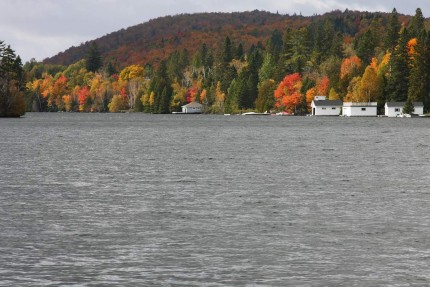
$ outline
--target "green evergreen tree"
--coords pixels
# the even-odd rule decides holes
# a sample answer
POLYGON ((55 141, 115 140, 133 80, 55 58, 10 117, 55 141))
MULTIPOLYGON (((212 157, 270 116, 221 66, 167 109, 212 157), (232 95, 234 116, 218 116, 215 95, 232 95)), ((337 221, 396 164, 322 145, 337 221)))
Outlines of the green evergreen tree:
POLYGON ((233 55, 234 51, 233 44, 230 38, 230 37, 227 36, 224 41, 223 46, 221 58, 222 58, 222 63, 225 65, 229 64, 233 59, 233 55))
POLYGON ((375 37, 372 32, 371 29, 369 29, 359 38, 358 43, 356 46, 357 56, 362 60, 364 65, 367 66, 371 61, 374 56, 375 52, 376 45, 376 41, 375 37))
POLYGON ((118 73, 117 69, 115 67, 111 61, 109 61, 105 67, 105 73, 109 76, 111 76, 118 73))
POLYGON ((243 59, 244 55, 244 50, 242 42, 241 44, 240 42, 236 50, 236 54, 235 58, 241 60, 243 59))
POLYGON ((25 102, 23 97, 24 85, 24 76, 20 57, 15 55, 15 52, 10 47, 5 45, 3 41, 0 41, 0 117, 19 117, 25 114, 25 102))
POLYGON ((143 96, 143 92, 141 91, 140 90, 138 94, 136 98, 135 96, 134 111, 137 112, 143 112, 144 108, 143 104, 141 100, 142 96, 143 96))
POLYGON ((409 98, 408 98, 404 105, 402 110, 403 114, 412 114, 414 111, 414 106, 412 100, 409 98))
POLYGON ((292 33, 292 29, 291 28, 287 28, 284 33, 283 35, 282 42, 282 46, 281 53, 277 62, 275 62, 276 64, 273 78, 277 82, 279 82, 288 74, 293 72, 288 68, 291 68, 287 65, 287 61, 292 49, 291 42, 292 33))
POLYGON ((387 32, 385 40, 385 47, 391 52, 393 52, 397 44, 401 27, 400 20, 399 22, 397 10, 394 8, 392 11, 387 28, 387 32))
POLYGON ((97 42, 92 42, 87 52, 86 59, 85 57, 86 63, 86 68, 88 71, 95 72, 99 70, 101 68, 102 64, 102 59, 101 54, 96 43, 97 42))
POLYGON ((170 98, 171 98, 169 94, 168 95, 167 87, 164 87, 164 88, 161 94, 161 98, 160 102, 159 113, 164 114, 170 113, 170 98))
POLYGON ((303 94, 302 95, 300 98, 298 105, 296 106, 295 115, 303 116, 307 114, 308 114, 308 109, 306 100, 306 96, 307 95, 303 94))
POLYGON ((260 83, 270 79, 273 79, 276 68, 275 62, 273 57, 271 53, 266 52, 264 56, 262 65, 259 72, 259 81, 260 83))
POLYGON ((416 14, 412 17, 409 23, 408 28, 410 38, 418 38, 425 29, 425 20, 423 16, 422 12, 420 8, 417 8, 416 10, 416 14))
MULTIPOLYGON (((333 47, 335 36, 336 35, 332 21, 330 19, 326 19, 324 22, 323 27, 322 25, 321 45, 320 47, 316 47, 322 59, 324 59, 328 57, 333 47)), ((318 64, 322 62, 318 61, 318 64)))
POLYGON ((412 101, 419 102, 424 102, 426 108, 428 108, 430 89, 430 31, 429 33, 425 33, 426 37, 422 36, 419 38, 424 39, 418 41, 414 51, 416 52, 413 56, 413 64, 411 69, 409 83, 408 96, 412 101))
POLYGON ((330 51, 328 55, 328 57, 333 57, 342 58, 343 56, 343 35, 339 32, 335 34, 332 40, 330 51))
POLYGON ((263 112, 270 111, 273 107, 275 103, 274 94, 274 92, 276 88, 276 84, 274 80, 268 79, 261 82, 260 82, 258 90, 258 96, 256 102, 256 108, 258 112, 263 112))
POLYGON ((404 28, 400 38, 398 44, 391 57, 390 62, 391 72, 388 79, 386 88, 387 100, 390 101, 405 101, 408 95, 409 79, 410 72, 409 69, 409 59, 407 43, 408 43, 409 39, 408 33, 406 28, 404 28))
POLYGON ((291 73, 301 73, 304 71, 305 65, 309 57, 310 47, 310 41, 308 31, 309 30, 305 27, 298 30, 293 31, 290 39, 289 48, 286 52, 287 60, 286 58, 286 63, 288 67, 288 71, 291 71, 291 73))
POLYGON ((281 54, 283 43, 282 34, 279 30, 275 29, 272 33, 271 37, 268 42, 267 45, 267 50, 268 54, 270 54, 273 59, 274 62, 278 62, 281 54))
POLYGON ((167 69, 167 64, 165 60, 161 61, 154 77, 150 84, 149 93, 154 92, 155 96, 154 98, 153 113, 168 113, 169 111, 170 99, 172 92, 171 84, 169 80, 167 69))

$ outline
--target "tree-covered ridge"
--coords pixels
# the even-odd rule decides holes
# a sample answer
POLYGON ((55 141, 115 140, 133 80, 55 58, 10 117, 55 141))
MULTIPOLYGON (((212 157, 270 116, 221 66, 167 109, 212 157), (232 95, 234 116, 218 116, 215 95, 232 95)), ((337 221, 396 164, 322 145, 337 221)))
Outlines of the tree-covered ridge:
MULTIPOLYGON (((154 50, 158 54, 146 62, 130 60, 129 53, 135 50, 131 47, 123 48, 117 55, 105 53, 98 41, 92 42, 82 53, 80 60, 67 66, 63 66, 31 62, 26 64, 29 80, 27 98, 28 108, 41 111, 114 111, 130 110, 154 113, 168 113, 180 110, 181 105, 194 101, 202 103, 207 113, 236 113, 244 110, 273 111, 283 111, 296 114, 308 114, 310 101, 317 95, 325 95, 332 99, 357 102, 377 101, 381 109, 386 101, 422 101, 429 110, 430 76, 430 38, 426 22, 419 7, 413 17, 400 16, 395 9, 390 14, 349 11, 335 11, 322 16, 305 17, 299 16, 285 16, 256 11, 244 13, 183 15, 154 20, 151 25, 157 24, 159 28, 152 36, 157 37, 170 26, 171 36, 181 32, 185 35, 192 34, 191 40, 187 42, 184 35, 176 46, 163 45, 154 50), (202 15, 216 16, 219 21, 216 25, 209 20, 206 26, 201 23, 202 15), (247 41, 252 33, 266 36, 247 41)), ((123 46, 130 42, 124 39, 123 46)))

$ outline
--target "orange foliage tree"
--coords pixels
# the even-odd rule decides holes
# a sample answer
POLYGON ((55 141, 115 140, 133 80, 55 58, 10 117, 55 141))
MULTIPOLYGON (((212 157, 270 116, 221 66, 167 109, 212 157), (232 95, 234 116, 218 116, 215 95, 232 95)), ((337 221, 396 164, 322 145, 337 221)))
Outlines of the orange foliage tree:
POLYGON ((341 67, 341 71, 340 75, 341 79, 345 78, 348 75, 350 75, 357 71, 361 66, 361 60, 359 57, 355 56, 350 56, 352 57, 347 58, 342 61, 341 67))
POLYGON ((295 73, 286 76, 281 82, 278 87, 274 92, 275 102, 275 107, 282 111, 286 111, 292 113, 296 110, 295 109, 299 102, 302 95, 300 91, 302 86, 302 79, 299 73, 295 73))
POLYGON ((80 89, 79 89, 77 93, 78 95, 79 110, 82 112, 82 111, 86 111, 86 106, 87 100, 90 95, 90 91, 88 87, 89 86, 85 86, 80 89))
POLYGON ((318 81, 317 86, 317 91, 318 95, 322 95, 327 96, 329 92, 329 89, 330 81, 328 77, 329 76, 324 76, 323 78, 318 81))

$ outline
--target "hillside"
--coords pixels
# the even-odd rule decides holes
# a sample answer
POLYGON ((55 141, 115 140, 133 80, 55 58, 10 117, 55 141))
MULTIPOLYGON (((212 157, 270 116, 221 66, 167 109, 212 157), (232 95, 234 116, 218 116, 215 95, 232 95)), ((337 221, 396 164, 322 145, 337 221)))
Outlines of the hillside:
MULTIPOLYGON (((242 43, 245 49, 259 42, 264 43, 270 36, 274 30, 284 31, 287 27, 293 29, 308 25, 313 22, 322 21, 327 18, 332 18, 340 32, 352 35, 366 28, 370 19, 381 15, 386 18, 384 14, 352 11, 336 11, 320 16, 305 17, 294 15, 293 16, 276 14, 262 11, 254 11, 250 12, 184 14, 157 18, 144 23, 111 33, 95 40, 104 58, 113 60, 123 67, 132 64, 139 64, 156 63, 170 55, 173 51, 186 48, 192 53, 196 51, 201 43, 206 43, 208 47, 215 48, 227 35, 236 43, 242 43)), ((92 41, 89 41, 77 47, 72 47, 50 58, 44 60, 44 63, 53 64, 69 65, 83 58, 92 41)))
POLYGON ((196 101, 204 105, 206 113, 223 114, 239 113, 249 110, 283 112, 298 115, 309 114, 311 100, 317 95, 324 95, 329 99, 350 102, 377 102, 381 113, 386 102, 423 102, 426 111, 430 111, 430 22, 423 17, 421 9, 417 8, 415 16, 399 15, 395 9, 392 13, 376 13, 353 11, 337 11, 310 17, 282 15, 258 11, 238 13, 209 13, 163 17, 119 31, 70 49, 41 63, 29 63, 25 68, 27 80, 26 101, 28 110, 45 111, 116 112, 130 110, 149 113, 169 113, 179 111, 183 105, 196 101))

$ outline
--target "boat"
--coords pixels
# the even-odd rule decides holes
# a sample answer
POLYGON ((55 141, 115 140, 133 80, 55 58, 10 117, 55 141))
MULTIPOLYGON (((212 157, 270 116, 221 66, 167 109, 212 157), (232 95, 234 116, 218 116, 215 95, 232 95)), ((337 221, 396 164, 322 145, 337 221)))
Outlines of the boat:
POLYGON ((278 116, 291 116, 291 114, 287 112, 281 111, 283 112, 279 112, 274 115, 278 116))
POLYGON ((271 114, 267 112, 263 113, 251 112, 247 112, 245 113, 240 114, 243 115, 254 115, 258 116, 267 115, 271 115, 271 114))

